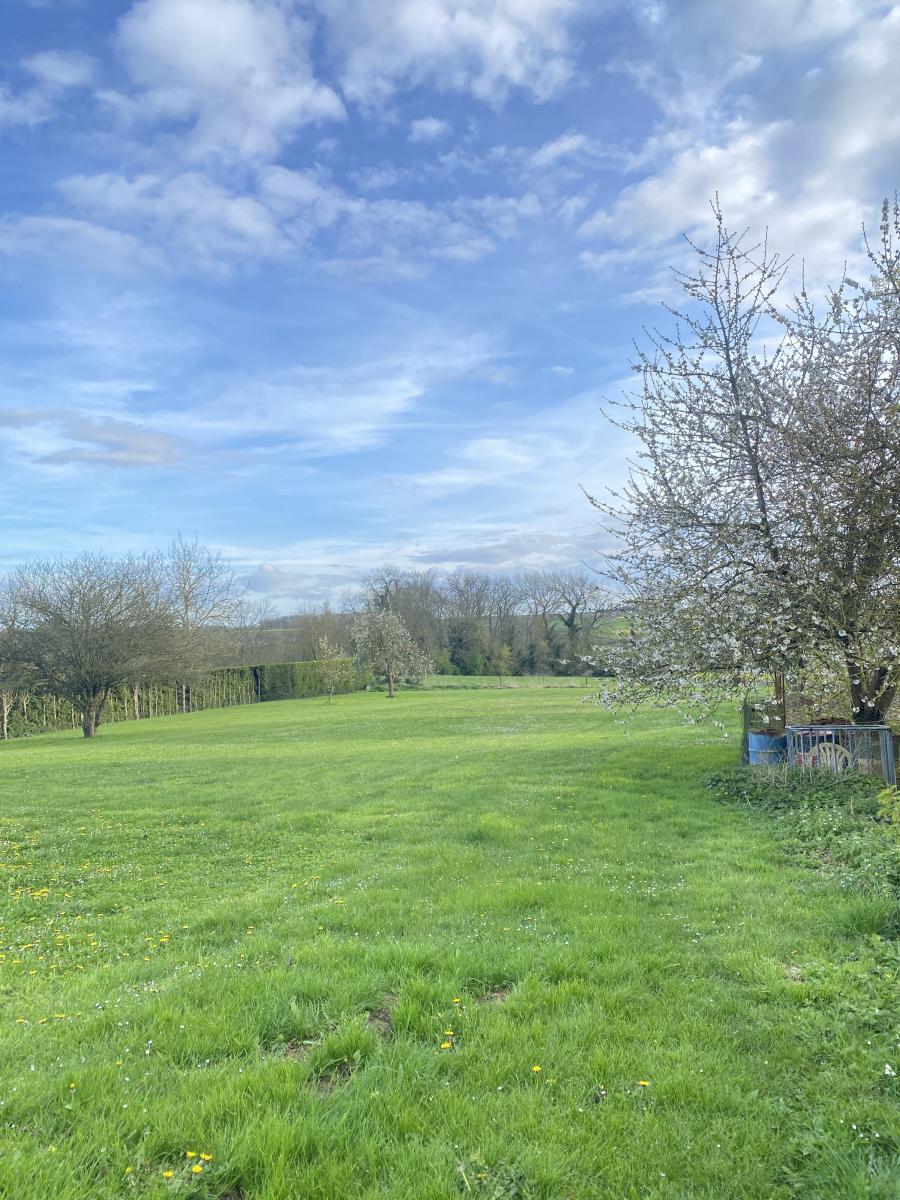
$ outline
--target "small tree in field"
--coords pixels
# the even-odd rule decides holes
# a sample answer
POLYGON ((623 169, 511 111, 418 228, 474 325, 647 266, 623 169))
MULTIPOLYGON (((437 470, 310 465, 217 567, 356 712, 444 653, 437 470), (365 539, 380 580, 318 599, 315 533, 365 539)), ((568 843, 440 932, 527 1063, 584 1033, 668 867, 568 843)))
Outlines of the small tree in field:
POLYGON ((357 616, 350 628, 359 659, 370 666, 374 674, 386 680, 389 698, 394 698, 396 682, 401 679, 418 680, 433 671, 433 664, 415 643, 401 617, 389 609, 372 609, 357 616))
POLYGON ((0 672, 21 681, 26 688, 65 697, 81 712, 84 737, 94 737, 113 689, 158 675, 170 665, 173 656, 175 627, 172 612, 165 598, 159 559, 147 555, 116 560, 100 555, 85 554, 73 559, 37 561, 19 568, 8 578, 4 598, 4 634, 0 648, 5 660, 0 672))
POLYGON ((633 612, 632 632, 608 658, 619 682, 609 692, 613 701, 643 699, 707 706, 717 698, 745 691, 762 675, 781 674, 801 690, 810 679, 830 681, 857 723, 882 722, 900 684, 900 212, 884 204, 880 245, 869 249, 871 279, 863 284, 844 277, 819 306, 805 293, 781 304, 785 267, 768 249, 729 232, 716 208, 717 240, 710 251, 696 247, 696 268, 679 279, 688 302, 672 334, 655 333, 635 365, 643 383, 640 395, 623 403, 619 423, 639 443, 638 457, 621 495, 598 505, 619 541, 608 571, 633 612))
POLYGON ((321 678, 330 703, 337 688, 343 686, 348 682, 352 668, 342 647, 330 641, 327 636, 323 635, 316 642, 316 658, 321 678))
POLYGON ((499 685, 502 686, 502 682, 504 675, 509 675, 512 668, 512 653, 508 645, 502 644, 499 648, 495 656, 494 666, 498 677, 499 685))

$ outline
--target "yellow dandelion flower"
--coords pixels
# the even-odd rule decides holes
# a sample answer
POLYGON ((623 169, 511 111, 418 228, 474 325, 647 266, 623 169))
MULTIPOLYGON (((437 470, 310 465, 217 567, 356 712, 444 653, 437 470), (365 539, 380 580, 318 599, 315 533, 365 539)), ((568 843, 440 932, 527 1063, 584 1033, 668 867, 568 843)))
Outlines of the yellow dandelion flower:
POLYGON ((452 1001, 452 1003, 456 1004, 460 1004, 461 1002, 460 998, 458 997, 454 997, 452 1001))
POLYGON ((200 1157, 204 1162, 208 1162, 212 1161, 212 1155, 207 1153, 200 1153, 200 1157))
POLYGON ((540 1065, 534 1064, 531 1069, 533 1073, 536 1073, 541 1072, 542 1069, 540 1065))
POLYGON ((197 1152, 190 1150, 186 1152, 186 1158, 192 1159, 197 1157, 197 1152))
POLYGON ((131 1166, 129 1166, 124 1169, 124 1174, 128 1175, 129 1174, 133 1173, 134 1168, 131 1166))
POLYGON ((163 1178, 168 1179, 173 1177, 174 1173, 171 1169, 167 1169, 162 1172, 163 1178))
POLYGON ((445 1036, 453 1036, 455 1031, 451 1028, 447 1028, 444 1032, 445 1036))
POLYGON ((638 1080, 638 1087, 649 1087, 650 1085, 649 1081, 643 1080, 638 1080))
POLYGON ((451 1041, 445 1041, 441 1043, 440 1048, 443 1050, 447 1050, 453 1047, 451 1041))
POLYGON ((198 1175, 203 1172, 204 1168, 203 1168, 202 1164, 198 1163, 192 1166, 191 1170, 193 1174, 198 1175))

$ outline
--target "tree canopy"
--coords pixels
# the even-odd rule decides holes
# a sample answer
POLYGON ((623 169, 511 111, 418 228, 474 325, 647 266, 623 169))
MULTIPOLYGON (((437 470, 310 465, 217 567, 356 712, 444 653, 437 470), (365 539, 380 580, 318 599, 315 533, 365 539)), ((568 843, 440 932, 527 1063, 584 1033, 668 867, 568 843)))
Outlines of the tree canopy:
POLYGON ((782 300, 787 265, 765 244, 728 230, 716 205, 716 237, 712 250, 694 246, 694 268, 677 276, 687 303, 675 316, 674 332, 653 332, 635 362, 641 391, 621 403, 612 416, 637 444, 637 455, 621 495, 594 500, 618 540, 607 571, 633 612, 632 632, 611 656, 618 680, 610 699, 708 704, 717 697, 746 691, 765 673, 783 673, 799 690, 812 685, 843 701, 856 722, 882 722, 900 684, 900 214, 885 203, 879 241, 867 245, 871 277, 863 283, 844 276, 820 298, 803 289, 787 304, 782 300))

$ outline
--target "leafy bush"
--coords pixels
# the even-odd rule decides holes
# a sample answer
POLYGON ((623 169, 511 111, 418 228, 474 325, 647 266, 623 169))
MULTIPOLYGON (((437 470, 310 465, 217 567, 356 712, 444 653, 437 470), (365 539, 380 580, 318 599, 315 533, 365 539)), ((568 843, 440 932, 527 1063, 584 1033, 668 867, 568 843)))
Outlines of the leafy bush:
POLYGON ((900 838, 900 789, 895 785, 882 790, 877 796, 878 806, 878 816, 886 825, 890 833, 896 838, 900 838))
POLYGON ((795 858, 832 876, 842 888, 867 894, 887 895, 900 903, 900 840, 895 836, 892 820, 893 806, 885 800, 886 789, 874 778, 854 773, 809 772, 798 769, 745 767, 715 774, 706 783, 726 802, 745 804, 769 814, 780 823, 780 833, 787 849, 795 858))
POLYGON ((716 773, 707 779, 707 785, 718 792, 723 798, 768 811, 803 808, 844 807, 856 815, 874 815, 878 806, 877 798, 881 785, 880 781, 869 776, 848 772, 839 774, 824 770, 815 772, 798 768, 776 767, 769 768, 748 766, 716 773))

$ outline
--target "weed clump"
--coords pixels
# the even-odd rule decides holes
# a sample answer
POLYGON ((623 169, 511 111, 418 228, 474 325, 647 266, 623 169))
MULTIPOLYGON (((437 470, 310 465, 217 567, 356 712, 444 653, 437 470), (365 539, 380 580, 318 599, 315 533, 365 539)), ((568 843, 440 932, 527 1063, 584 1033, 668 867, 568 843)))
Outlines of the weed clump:
POLYGON ((900 842, 888 793, 879 780, 857 773, 810 772, 799 769, 744 767, 709 775, 706 783, 724 802, 745 805, 765 813, 778 822, 779 839, 792 859, 826 873, 843 890, 886 897, 894 902, 894 934, 900 934, 900 842))

